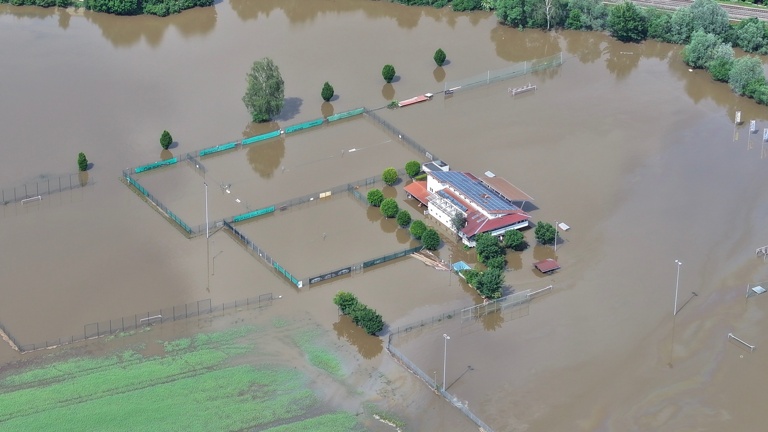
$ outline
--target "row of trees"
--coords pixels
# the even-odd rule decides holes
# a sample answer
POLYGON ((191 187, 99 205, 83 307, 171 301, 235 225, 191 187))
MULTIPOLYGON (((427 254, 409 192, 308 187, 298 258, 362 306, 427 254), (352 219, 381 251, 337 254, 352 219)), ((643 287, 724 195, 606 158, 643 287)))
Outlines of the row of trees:
POLYGON ((16 6, 35 6, 48 8, 49 7, 68 7, 74 4, 74 0, 0 0, 0 4, 10 4, 16 6))
POLYGON ((85 0, 84 4, 86 9, 90 10, 118 15, 137 15, 144 14, 162 16, 179 13, 185 10, 197 7, 205 7, 214 5, 214 0, 85 0))
POLYGON ((410 224, 409 232, 416 240, 421 240, 424 247, 429 250, 435 250, 439 248, 440 242, 440 237, 436 230, 426 225, 422 220, 413 220, 408 210, 400 209, 395 199, 391 198, 385 198, 381 190, 374 188, 367 193, 367 200, 370 205, 374 207, 379 207, 383 216, 387 218, 395 218, 398 225, 402 228, 408 228, 410 224))
POLYGON ((381 315, 358 300, 354 294, 348 292, 340 291, 334 297, 333 302, 338 307, 342 314, 350 316, 354 323, 365 330, 367 334, 374 335, 379 332, 384 328, 384 323, 381 315))

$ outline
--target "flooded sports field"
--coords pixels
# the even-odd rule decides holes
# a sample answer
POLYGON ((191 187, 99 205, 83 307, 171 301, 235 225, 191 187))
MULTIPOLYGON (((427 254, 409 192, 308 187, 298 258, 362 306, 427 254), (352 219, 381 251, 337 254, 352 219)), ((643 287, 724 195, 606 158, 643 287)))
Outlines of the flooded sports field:
MULTIPOLYGON (((479 302, 470 287, 412 258, 404 258, 310 289, 296 290, 223 231, 188 239, 120 180, 122 170, 364 106, 371 109, 428 92, 437 93, 429 102, 375 113, 458 170, 496 173, 533 196, 532 220, 569 224, 557 248, 535 246, 531 229, 525 235, 532 248, 508 255, 507 291, 553 286, 551 292, 532 301, 527 314, 468 325, 451 319, 394 341, 426 373, 440 375, 445 361, 452 393, 495 430, 594 431, 753 430, 764 422, 760 400, 765 384, 767 295, 746 296, 750 287, 768 282, 768 265, 754 251, 768 244, 767 152, 760 133, 749 133, 750 119, 761 130, 768 126, 767 109, 737 96, 703 71, 689 71, 680 60, 681 47, 652 42, 628 46, 598 33, 521 31, 500 26, 491 13, 462 13, 363 0, 281 2, 230 0, 167 18, 116 17, 71 10, 0 7, 1 46, 3 94, 0 104, 4 157, 0 159, 0 187, 5 190, 76 172, 77 153, 85 152, 91 164, 88 186, 43 197, 30 205, 13 202, 0 207, 0 324, 22 341, 37 342, 79 332, 84 324, 208 298, 217 304, 273 292, 286 319, 307 316, 323 331, 351 350, 360 371, 380 370, 399 385, 393 392, 362 385, 361 391, 397 403, 411 430, 474 430, 472 425, 449 420, 464 416, 387 356, 384 338, 366 338, 337 313, 331 299, 338 290, 350 291, 382 314, 390 329, 479 302), (276 62, 285 81, 286 107, 271 125, 252 125, 241 101, 250 64, 266 55, 276 62), (454 82, 562 52, 563 65, 448 95, 438 93, 454 82), (563 269, 545 278, 530 269, 533 261, 555 257, 563 269), (325 80, 334 85, 338 97, 325 105, 319 94, 325 80), (158 142, 162 130, 170 131, 177 143, 165 154, 158 142), (387 86, 380 75, 386 63, 396 66, 397 78, 387 86), (437 69, 431 57, 438 47, 446 51, 449 63, 437 69), (530 84, 537 90, 513 96, 508 89, 530 84), (733 123, 738 110, 744 123, 733 123)), ((368 120, 359 118, 201 160, 210 174, 209 209, 213 220, 370 176, 418 157, 368 120)), ((332 228, 349 225, 372 241, 360 255, 409 244, 351 198, 333 197, 328 211, 311 212, 301 208, 252 222, 254 242, 267 241, 290 261, 294 250, 307 246, 307 261, 319 250, 323 263, 346 261, 328 241, 351 242, 351 238, 334 238, 332 228), (280 232, 297 232, 296 243, 285 242, 280 232)), ((186 162, 139 177, 195 225, 205 217, 203 177, 186 162)), ((473 253, 447 241, 437 253, 442 260, 474 262, 473 253)), ((3 347, 0 352, 6 368, 34 360, 3 347)), ((414 214, 418 211, 397 188, 386 193, 414 214)))
POLYGON ((235 150, 200 158, 194 153, 195 161, 182 161, 172 167, 157 169, 135 176, 139 183, 189 225, 205 224, 205 190, 204 183, 208 183, 208 208, 210 220, 219 220, 282 203, 311 194, 321 193, 349 183, 380 176, 385 167, 395 167, 401 170, 409 160, 423 160, 425 155, 420 155, 367 118, 360 117, 324 124, 305 131, 282 135, 265 141, 242 146, 235 150))

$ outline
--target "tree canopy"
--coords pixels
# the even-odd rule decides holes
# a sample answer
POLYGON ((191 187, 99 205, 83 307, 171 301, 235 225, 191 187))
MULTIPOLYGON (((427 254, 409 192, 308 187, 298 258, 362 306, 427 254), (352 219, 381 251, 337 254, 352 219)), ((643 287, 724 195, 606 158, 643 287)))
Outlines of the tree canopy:
POLYGON ((416 220, 411 223, 410 229, 410 233, 415 239, 420 240, 427 229, 426 224, 420 220, 416 220))
POLYGON ((438 249, 440 244, 440 238, 438 233, 432 228, 427 228, 423 233, 421 237, 422 244, 426 249, 434 251, 438 249))
POLYGON ((641 9, 633 3, 626 1, 616 6, 611 9, 608 21, 608 26, 612 36, 623 42, 641 42, 646 38, 648 31, 647 21, 641 9))
POLYGON ((382 76, 387 83, 391 83, 391 82, 394 78, 396 73, 395 69, 392 65, 388 64, 383 67, 382 72, 382 76))
POLYGON ((406 172, 409 177, 414 177, 420 173, 421 169, 421 165, 418 161, 414 160, 411 160, 405 164, 405 170, 406 172))
POLYGON ((323 100, 327 102, 331 100, 332 97, 333 99, 334 93, 334 89, 332 85, 328 82, 326 81, 323 86, 321 92, 321 96, 323 100))
POLYGON ((502 295, 502 287, 504 283, 504 275, 503 270, 496 268, 490 268, 483 272, 476 280, 476 288, 479 294, 485 298, 494 299, 500 298, 502 295))
POLYGON ((729 78, 728 82, 733 91, 740 95, 745 94, 748 86, 752 85, 765 83, 765 77, 762 62, 758 57, 747 56, 734 60, 729 74, 729 78))
POLYGON ((475 238, 476 245, 475 247, 478 259, 481 263, 486 264, 493 258, 506 255, 497 237, 487 233, 480 233, 475 238))
POLYGON ((160 140, 161 147, 164 149, 168 149, 172 143, 173 139, 170 133, 166 130, 164 130, 161 135, 160 140))
POLYGON ((402 227, 406 227, 410 224, 412 219, 410 213, 406 210, 402 209, 397 213, 396 220, 399 226, 402 227))
POLYGON ((697 30, 692 34, 690 43, 684 47, 682 54, 684 62, 693 68, 705 68, 714 58, 715 50, 722 43, 716 35, 699 30, 697 30))
POLYGON ((444 63, 446 59, 446 53, 440 48, 438 48, 434 54, 433 58, 437 66, 439 67, 443 66, 444 63))
POLYGON ((380 207, 384 199, 384 196, 382 191, 378 189, 371 189, 367 194, 367 200, 370 205, 376 207, 380 207))
POLYGON ((553 244, 555 240, 555 229, 553 225, 549 223, 539 221, 536 226, 534 232, 535 237, 538 242, 545 245, 549 244, 553 244))
POLYGON ((392 198, 385 198, 381 203, 380 210, 383 215, 387 218, 392 218, 396 217, 399 211, 399 207, 396 200, 392 198))
POLYGON ((270 58, 265 58, 255 61, 246 77, 247 89, 245 94, 242 99, 252 118, 253 122, 265 122, 270 120, 275 116, 279 114, 282 109, 284 102, 284 82, 281 76, 279 69, 270 58))
POLYGON ((517 230, 511 230, 506 232, 505 232, 503 237, 504 245, 507 248, 516 251, 521 251, 527 248, 528 246, 523 233, 517 230))
POLYGON ((382 174, 382 179, 386 184, 390 186, 397 182, 399 176, 396 169, 392 167, 389 167, 384 170, 382 174))

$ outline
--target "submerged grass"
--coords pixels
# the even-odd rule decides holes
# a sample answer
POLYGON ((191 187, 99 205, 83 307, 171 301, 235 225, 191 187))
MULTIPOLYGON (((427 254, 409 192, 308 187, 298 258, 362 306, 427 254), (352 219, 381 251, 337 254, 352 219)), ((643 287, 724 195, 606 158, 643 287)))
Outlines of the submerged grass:
POLYGON ((310 364, 334 376, 339 377, 343 376, 343 369, 340 360, 332 351, 317 344, 317 338, 319 335, 319 331, 313 330, 305 330, 294 335, 294 341, 297 345, 305 354, 310 364))
MULTIPOLYGON (((310 412, 327 411, 320 409, 321 402, 307 384, 307 379, 298 369, 275 366, 243 364, 233 367, 230 358, 254 349, 241 343, 242 338, 256 331, 256 327, 242 327, 216 333, 200 334, 190 338, 162 342, 165 355, 146 358, 134 350, 122 351, 106 357, 69 359, 0 379, 0 429, 4 431, 50 430, 63 431, 126 431, 149 430, 157 432, 182 430, 186 432, 260 430, 269 425, 282 424, 269 430, 273 432, 302 431, 358 431, 357 420, 351 413, 333 412, 311 417, 310 412)), ((332 352, 315 344, 318 331, 299 332, 295 340, 312 364, 338 377, 341 373, 341 364, 332 352)))

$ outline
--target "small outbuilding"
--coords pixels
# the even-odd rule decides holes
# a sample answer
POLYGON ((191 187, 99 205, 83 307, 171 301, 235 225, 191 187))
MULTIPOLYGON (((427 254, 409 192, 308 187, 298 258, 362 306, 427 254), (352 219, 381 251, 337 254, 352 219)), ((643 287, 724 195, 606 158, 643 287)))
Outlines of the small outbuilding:
POLYGON ((533 266, 542 273, 547 274, 551 273, 561 268, 556 260, 550 258, 534 263, 533 266))

